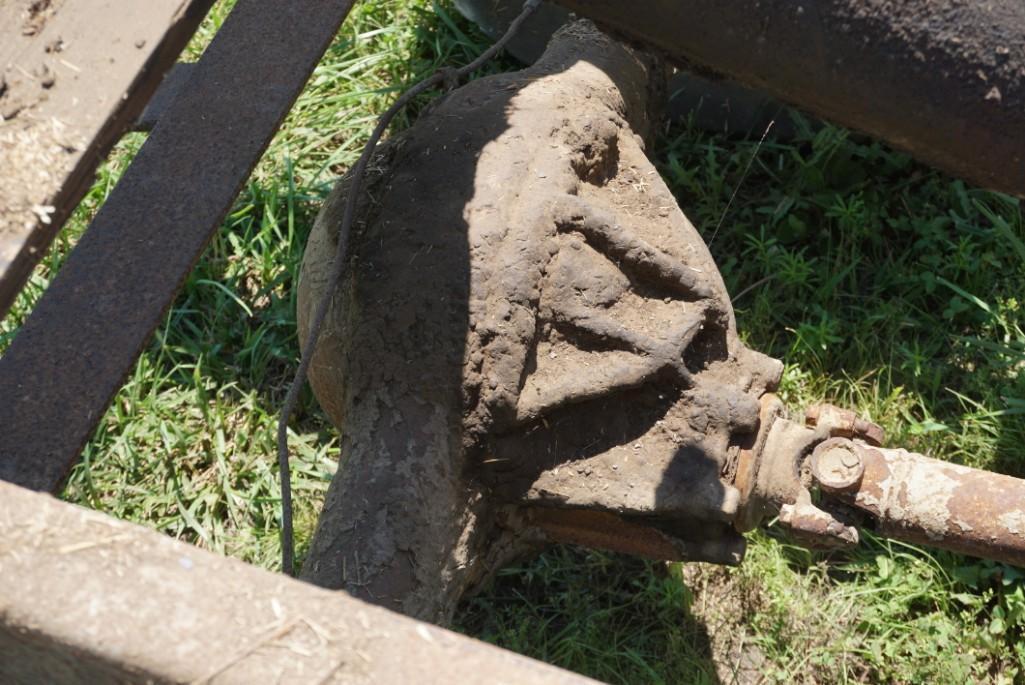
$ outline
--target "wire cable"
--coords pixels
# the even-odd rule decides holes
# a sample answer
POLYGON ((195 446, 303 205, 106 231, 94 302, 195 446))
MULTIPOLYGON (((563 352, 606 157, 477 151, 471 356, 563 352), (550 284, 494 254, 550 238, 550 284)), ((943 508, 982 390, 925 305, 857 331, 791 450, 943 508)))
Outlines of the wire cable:
POLYGON ((296 408, 301 390, 306 381, 309 368, 326 317, 330 310, 335 287, 342 281, 348 257, 348 244, 358 199, 361 193, 365 172, 379 141, 395 116, 413 99, 435 86, 442 85, 450 89, 489 61, 507 44, 523 23, 540 5, 541 0, 525 0, 522 10, 499 39, 472 62, 460 68, 444 67, 408 89, 381 115, 351 175, 351 182, 338 235, 336 252, 332 260, 327 289, 318 301, 310 327, 309 336, 302 347, 300 363, 286 395, 278 422, 277 443, 281 493, 281 534, 282 570, 286 574, 294 577, 294 539, 289 454, 287 441, 288 421, 296 408))

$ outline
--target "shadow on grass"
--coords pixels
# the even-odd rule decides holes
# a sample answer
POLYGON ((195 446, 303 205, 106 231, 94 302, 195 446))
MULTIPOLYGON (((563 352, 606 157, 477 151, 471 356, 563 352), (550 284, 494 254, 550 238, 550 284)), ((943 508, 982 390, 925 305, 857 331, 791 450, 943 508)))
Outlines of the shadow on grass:
POLYGON ((795 406, 824 397, 861 409, 887 428, 891 443, 971 465, 1025 476, 1025 463, 1015 448, 1025 437, 1022 399, 1025 395, 1025 341, 1021 286, 1025 271, 1025 229, 1017 200, 964 186, 886 147, 837 128, 807 129, 790 142, 729 141, 684 128, 671 131, 659 153, 662 171, 685 211, 707 238, 715 234, 711 249, 736 300, 739 328, 753 347, 784 360, 792 372, 783 389, 795 406))
POLYGON ((689 610, 693 596, 679 579, 668 573, 665 565, 621 555, 594 552, 558 545, 527 564, 503 570, 484 594, 465 600, 457 613, 457 628, 468 634, 518 652, 606 682, 615 683, 718 683, 707 626, 689 610))

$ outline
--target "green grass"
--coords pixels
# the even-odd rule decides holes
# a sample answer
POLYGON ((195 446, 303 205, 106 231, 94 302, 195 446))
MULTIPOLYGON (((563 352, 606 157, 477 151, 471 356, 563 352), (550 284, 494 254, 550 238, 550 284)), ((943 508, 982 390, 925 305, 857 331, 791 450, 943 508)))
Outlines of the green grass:
MULTIPOLYGON (((708 238, 722 222, 711 246, 735 300, 740 328, 750 345, 786 361, 782 397, 795 408, 824 398, 856 409, 886 428, 891 443, 950 460, 1025 476, 1025 313, 1025 224, 1018 202, 945 177, 886 147, 839 128, 805 128, 790 142, 727 139, 678 124, 658 141, 652 154, 688 216, 708 238)), ((274 421, 297 358, 293 287, 303 245, 318 207, 336 177, 354 161, 378 114, 401 88, 442 64, 466 64, 488 42, 445 4, 372 0, 358 4, 106 416, 72 476, 63 497, 268 568, 279 563, 274 421)), ((613 555, 558 549, 502 574, 489 591, 467 602, 460 613, 460 629, 484 639, 613 683, 710 682, 751 660, 765 682, 1014 682, 1024 678, 1025 582, 1013 568, 871 539, 852 553, 809 554, 771 528, 753 536, 748 558, 740 569, 652 564, 613 555)), ((291 427, 300 552, 308 537, 339 453, 336 436, 307 392, 291 427)), ((144 138, 133 134, 122 142, 0 331, 2 351, 144 138)), ((228 10, 221 3, 190 50, 196 56, 228 10)))

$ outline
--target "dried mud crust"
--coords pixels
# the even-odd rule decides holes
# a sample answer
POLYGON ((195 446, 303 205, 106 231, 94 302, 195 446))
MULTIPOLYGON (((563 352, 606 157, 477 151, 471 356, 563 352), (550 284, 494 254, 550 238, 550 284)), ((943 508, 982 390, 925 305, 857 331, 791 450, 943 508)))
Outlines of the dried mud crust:
POLYGON ((754 429, 759 396, 778 382, 780 364, 741 345, 723 282, 707 249, 644 154, 644 138, 656 120, 651 103, 661 102, 662 68, 648 57, 611 40, 587 22, 577 22, 557 33, 543 58, 528 70, 478 80, 440 99, 409 131, 388 143, 375 162, 350 248, 349 274, 337 288, 326 282, 348 181, 343 180, 322 211, 306 248, 298 300, 301 339, 319 296, 331 289, 335 302, 310 369, 310 381, 322 406, 343 434, 343 464, 331 487, 303 575, 426 618, 443 618, 463 593, 508 558, 538 543, 536 532, 497 527, 494 514, 498 504, 537 499, 650 516, 674 508, 698 529, 702 520, 726 521, 730 495, 719 479, 733 434, 754 429), (641 476, 636 492, 615 461, 632 457, 641 476), (680 480, 660 483, 668 471, 680 480))

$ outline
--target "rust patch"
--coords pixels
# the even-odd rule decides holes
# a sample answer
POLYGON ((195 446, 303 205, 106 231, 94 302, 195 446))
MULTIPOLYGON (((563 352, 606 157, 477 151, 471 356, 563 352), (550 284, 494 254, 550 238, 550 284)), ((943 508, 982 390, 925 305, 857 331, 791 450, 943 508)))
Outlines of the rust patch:
POLYGON ((998 519, 999 523, 1005 527, 1009 533, 1016 536, 1025 538, 1025 514, 1020 510, 1014 510, 1001 515, 998 519))
POLYGON ((589 510, 563 510, 551 508, 538 507, 525 510, 524 521, 541 529, 555 541, 629 554, 650 559, 678 561, 684 558, 668 536, 654 529, 627 522, 615 515, 605 512, 589 510))
POLYGON ((933 459, 901 449, 874 449, 859 443, 851 443, 859 453, 865 465, 864 475, 857 491, 831 492, 830 495, 876 517, 878 531, 886 536, 1025 566, 1025 481, 1007 476, 974 469, 933 459))
POLYGON ((839 521, 826 512, 812 505, 805 492, 804 497, 795 504, 787 504, 781 507, 779 519, 781 523, 787 526, 799 541, 811 548, 828 548, 853 546, 858 544, 860 537, 856 529, 839 521))
POLYGON ((826 403, 809 406, 805 411, 805 420, 807 425, 813 427, 821 427, 827 430, 831 437, 859 438, 875 446, 881 445, 885 437, 883 429, 879 426, 861 418, 852 410, 842 408, 826 403))

